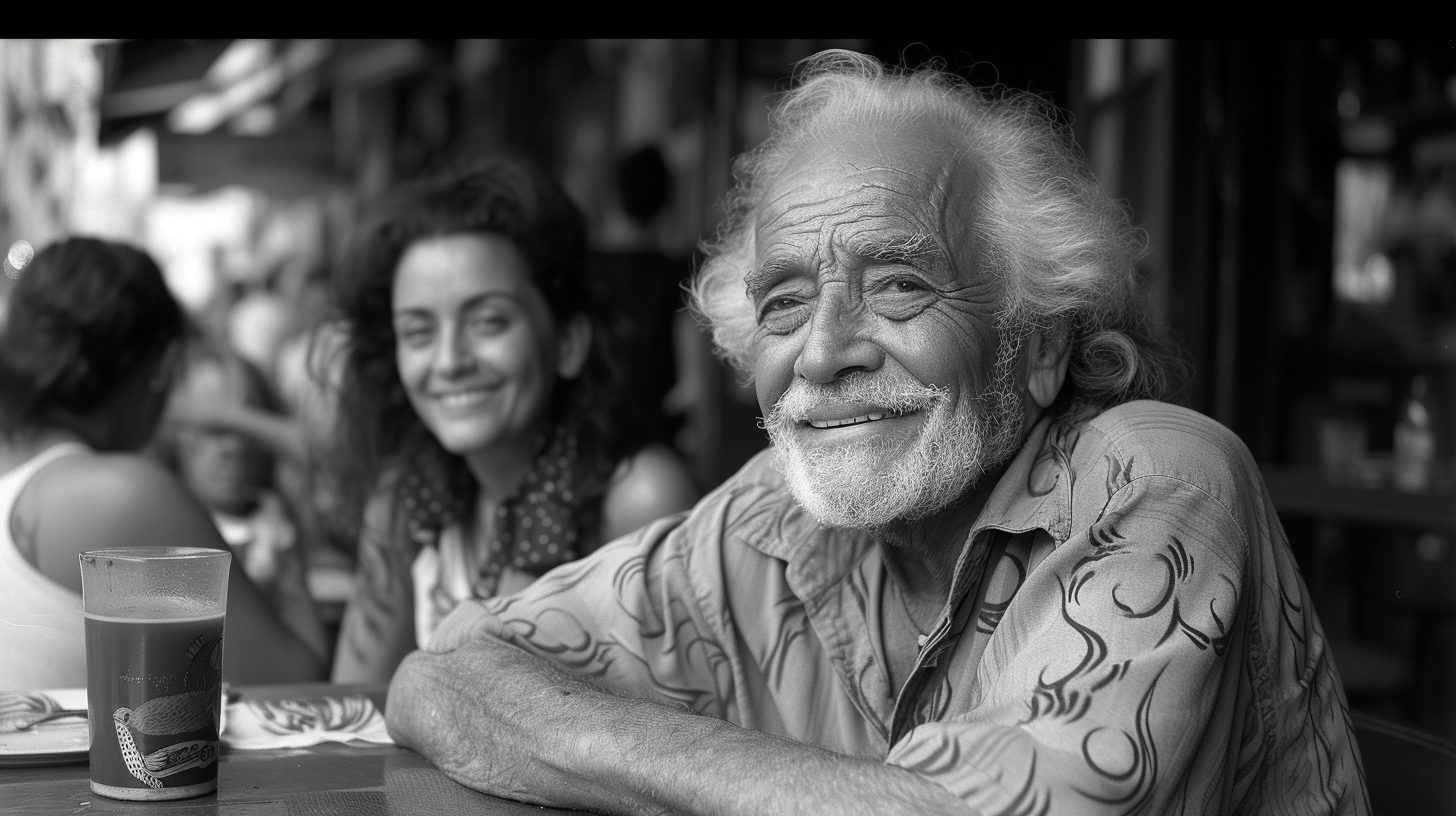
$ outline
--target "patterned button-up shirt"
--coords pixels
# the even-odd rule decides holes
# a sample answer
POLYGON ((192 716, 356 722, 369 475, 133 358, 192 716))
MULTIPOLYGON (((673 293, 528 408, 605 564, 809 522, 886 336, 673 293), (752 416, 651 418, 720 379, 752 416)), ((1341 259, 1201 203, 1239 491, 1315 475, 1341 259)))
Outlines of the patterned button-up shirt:
POLYGON ((883 652, 880 605, 887 574, 877 543, 866 533, 822 527, 799 508, 765 452, 686 514, 661 520, 585 559, 560 567, 518 595, 488 600, 444 627, 512 641, 614 691, 683 706, 751 728, 902 766, 935 781, 986 814, 1368 813, 1368 799, 1343 693, 1325 639, 1257 468, 1235 435, 1199 414, 1152 401, 1119 406, 1076 428, 1040 422, 998 482, 963 547, 946 607, 902 689, 891 688, 883 652))

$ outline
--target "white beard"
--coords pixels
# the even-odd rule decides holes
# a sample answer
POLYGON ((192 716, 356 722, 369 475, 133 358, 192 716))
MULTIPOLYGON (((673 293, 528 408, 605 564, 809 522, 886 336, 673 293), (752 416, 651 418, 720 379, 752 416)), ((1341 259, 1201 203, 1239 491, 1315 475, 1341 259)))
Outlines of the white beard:
POLYGON ((978 399, 963 399, 952 409, 947 389, 915 383, 895 383, 862 371, 827 385, 796 379, 763 422, 795 500, 824 526, 875 530, 896 521, 912 521, 934 514, 958 500, 986 474, 1010 458, 1020 446, 1024 404, 1015 386, 1014 365, 1020 342, 1001 343, 992 381, 978 399), (799 444, 795 430, 815 404, 829 397, 890 409, 896 413, 930 410, 924 429, 908 451, 900 452, 894 442, 873 438, 830 447, 807 448, 799 444))

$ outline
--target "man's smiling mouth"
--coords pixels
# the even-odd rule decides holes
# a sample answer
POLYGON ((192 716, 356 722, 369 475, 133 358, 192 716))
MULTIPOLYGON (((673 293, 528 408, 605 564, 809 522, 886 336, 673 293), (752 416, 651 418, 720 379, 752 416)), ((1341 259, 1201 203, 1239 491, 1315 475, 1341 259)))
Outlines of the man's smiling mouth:
POLYGON ((816 420, 812 419, 806 420, 805 424, 817 429, 827 429, 862 424, 892 417, 898 415, 890 412, 872 412, 849 418, 816 420))
POLYGON ((812 428, 841 428, 845 425, 860 425, 880 420, 891 416, 886 412, 876 411, 871 414, 861 414, 857 417, 850 417, 845 420, 811 420, 807 423, 812 428))

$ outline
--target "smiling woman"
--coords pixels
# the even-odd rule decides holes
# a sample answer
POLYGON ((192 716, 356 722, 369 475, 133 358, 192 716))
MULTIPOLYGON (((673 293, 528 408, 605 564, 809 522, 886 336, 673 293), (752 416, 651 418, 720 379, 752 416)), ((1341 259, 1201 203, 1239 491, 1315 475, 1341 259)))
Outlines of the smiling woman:
POLYGON ((363 234, 336 290, 352 337, 342 392, 344 448, 351 457, 348 485, 363 521, 358 589, 345 614, 333 672, 336 682, 386 682, 405 653, 428 640, 440 620, 460 601, 514 592, 549 570, 664 515, 688 508, 697 496, 686 468, 669 448, 641 445, 614 388, 617 365, 610 356, 585 266, 585 230, 581 215, 554 183, 527 165, 496 159, 403 188, 385 203, 363 234))

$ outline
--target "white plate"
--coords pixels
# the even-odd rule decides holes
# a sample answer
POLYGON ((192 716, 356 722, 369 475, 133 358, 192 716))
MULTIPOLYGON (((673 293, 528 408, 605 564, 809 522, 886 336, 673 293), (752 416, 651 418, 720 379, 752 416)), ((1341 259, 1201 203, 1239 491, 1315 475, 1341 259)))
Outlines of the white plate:
MULTIPOLYGON (((75 763, 88 761, 89 731, 86 717, 74 716, 40 723, 25 731, 0 733, 0 767, 75 763)), ((86 688, 72 688, 28 692, 0 691, 0 709, 25 702, 37 710, 48 708, 83 709, 87 707, 86 688), (35 696, 43 695, 51 702, 49 706, 35 696)))

